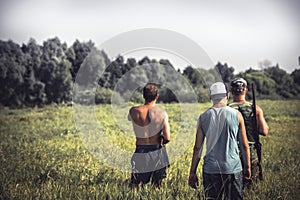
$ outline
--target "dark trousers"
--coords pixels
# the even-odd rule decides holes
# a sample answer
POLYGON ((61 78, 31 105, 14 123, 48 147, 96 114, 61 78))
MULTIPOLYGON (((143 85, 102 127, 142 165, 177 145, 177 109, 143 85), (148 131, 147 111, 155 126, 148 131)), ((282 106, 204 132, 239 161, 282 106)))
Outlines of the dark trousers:
POLYGON ((243 199, 243 176, 242 172, 238 172, 240 173, 230 174, 211 174, 203 173, 203 180, 205 191, 205 195, 207 199, 221 200, 224 193, 224 199, 229 200, 239 200, 243 199))

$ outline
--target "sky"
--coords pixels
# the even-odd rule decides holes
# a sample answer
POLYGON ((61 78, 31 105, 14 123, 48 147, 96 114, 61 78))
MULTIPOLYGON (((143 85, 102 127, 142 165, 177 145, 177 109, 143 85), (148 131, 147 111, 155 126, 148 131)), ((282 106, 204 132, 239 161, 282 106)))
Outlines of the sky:
MULTIPOLYGON (((19 44, 27 43, 30 38, 34 38, 40 45, 44 41, 56 36, 63 42, 72 45, 75 40, 84 41, 92 40, 96 45, 100 45, 113 37, 128 31, 145 28, 167 29, 186 36, 201 46, 215 65, 219 61, 234 67, 236 72, 243 71, 251 67, 258 70, 266 59, 273 64, 277 64, 289 73, 299 67, 298 57, 300 56, 300 0, 254 0, 250 1, 236 0, 228 0, 224 1, 218 0, 190 0, 182 1, 175 0, 153 1, 137 0, 120 1, 112 0, 23 0, 0 0, 0 40, 6 40, 10 39, 19 44)), ((152 57, 159 57, 161 53, 155 52, 152 57)), ((161 54, 164 59, 169 56, 161 54)))

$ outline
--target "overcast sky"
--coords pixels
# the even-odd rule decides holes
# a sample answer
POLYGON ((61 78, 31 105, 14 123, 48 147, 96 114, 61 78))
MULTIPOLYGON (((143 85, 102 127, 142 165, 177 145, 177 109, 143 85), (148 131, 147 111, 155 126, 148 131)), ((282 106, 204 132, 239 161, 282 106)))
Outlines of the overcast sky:
POLYGON ((299 68, 298 61, 300 54, 300 0, 254 0, 250 1, 236 0, 217 1, 213 0, 197 1, 153 0, 149 1, 141 0, 126 1, 104 0, 19 0, 0 0, 0 40, 6 40, 11 39, 19 44, 28 42, 31 37, 41 44, 45 40, 56 36, 60 38, 62 42, 67 42, 69 46, 77 39, 84 41, 92 40, 98 45, 119 34, 141 28, 157 28, 171 30, 184 35, 193 40, 205 50, 215 64, 219 61, 227 63, 238 71, 242 71, 250 67, 257 68, 260 62, 267 59, 291 73, 295 68, 299 68))

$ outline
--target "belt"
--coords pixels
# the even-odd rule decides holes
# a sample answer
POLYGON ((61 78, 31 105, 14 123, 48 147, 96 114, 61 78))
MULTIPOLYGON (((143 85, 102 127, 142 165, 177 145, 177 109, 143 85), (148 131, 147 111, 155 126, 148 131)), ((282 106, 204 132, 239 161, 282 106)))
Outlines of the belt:
POLYGON ((160 149, 162 146, 159 144, 153 144, 149 145, 136 145, 136 149, 160 149))

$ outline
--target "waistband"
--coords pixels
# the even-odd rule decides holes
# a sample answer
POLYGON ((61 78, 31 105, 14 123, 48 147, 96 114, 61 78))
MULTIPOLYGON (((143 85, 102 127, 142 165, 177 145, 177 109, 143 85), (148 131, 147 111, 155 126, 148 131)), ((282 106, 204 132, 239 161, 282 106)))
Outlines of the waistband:
POLYGON ((161 148, 162 146, 159 144, 153 144, 149 145, 136 145, 136 149, 143 149, 156 150, 161 148))

